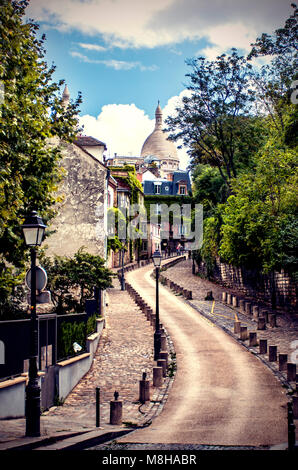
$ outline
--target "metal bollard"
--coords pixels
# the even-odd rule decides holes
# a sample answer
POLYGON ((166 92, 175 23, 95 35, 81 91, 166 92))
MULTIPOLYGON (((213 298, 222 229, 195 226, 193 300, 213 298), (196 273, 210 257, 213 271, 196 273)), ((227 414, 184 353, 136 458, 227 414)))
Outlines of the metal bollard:
POLYGON ((114 397, 114 401, 110 401, 110 424, 115 425, 121 425, 122 423, 122 401, 118 401, 119 393, 115 390, 114 397))
POLYGON ((245 310, 246 314, 250 315, 251 313, 251 302, 245 302, 245 310))
POLYGON ((269 346, 269 362, 275 362, 277 359, 277 346, 269 346))
POLYGON ((257 333, 255 332, 250 332, 249 335, 249 346, 254 347, 252 346, 257 346, 258 342, 257 341, 257 333))
POLYGON ((234 333, 240 333, 241 322, 239 321, 234 321, 234 333))
POLYGON ((163 351, 167 349, 167 339, 165 335, 163 334, 162 333, 160 338, 161 340, 161 350, 163 351))
POLYGON ((247 327, 241 326, 240 327, 240 339, 244 341, 248 339, 248 331, 247 327))
POLYGON ((259 342, 260 354, 266 354, 267 352, 267 339, 260 339, 259 342))
POLYGON ((259 307, 257 306, 253 306, 252 309, 253 318, 257 320, 259 316, 259 307))
POLYGON ((163 377, 166 377, 167 373, 167 364, 165 359, 158 359, 157 361, 157 365, 158 367, 162 367, 163 373, 163 377))
POLYGON ((168 353, 167 351, 163 351, 161 350, 159 354, 158 360, 159 359, 165 359, 166 361, 166 367, 168 367, 168 353))
POLYGON ((266 319, 264 317, 260 317, 258 318, 257 329, 260 330, 265 330, 266 328, 266 319))
POLYGON ((163 368, 161 367, 153 367, 153 386, 156 387, 161 387, 163 382, 163 368))
POLYGON ((146 372, 143 372, 142 379, 139 384, 139 400, 141 403, 145 403, 145 402, 150 400, 150 385, 149 380, 146 380, 146 376, 147 376, 146 372))
POLYGON ((279 371, 283 371, 287 370, 287 363, 288 355, 286 354, 279 354, 279 371))
POLYGON ((100 388, 98 387, 96 387, 96 427, 100 427, 100 388))
POLYGON ((288 402, 288 450, 294 450, 295 446, 296 439, 295 436, 295 426, 293 418, 293 404, 290 402, 288 402))
POLYGON ((239 302, 239 308, 241 313, 245 313, 245 301, 242 299, 240 299, 239 302))
POLYGON ((295 381, 296 377, 296 364, 294 363, 287 363, 287 380, 290 381, 295 381))

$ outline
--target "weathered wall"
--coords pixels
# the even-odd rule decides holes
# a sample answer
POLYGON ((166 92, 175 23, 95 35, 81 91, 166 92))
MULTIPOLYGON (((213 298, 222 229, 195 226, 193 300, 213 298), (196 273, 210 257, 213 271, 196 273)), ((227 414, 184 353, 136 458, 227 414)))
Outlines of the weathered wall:
POLYGON ((47 238, 45 243, 48 247, 48 255, 54 254, 72 256, 80 247, 84 246, 88 252, 99 255, 106 258, 106 212, 107 190, 107 169, 93 157, 74 144, 59 143, 62 149, 63 157, 61 164, 65 172, 64 178, 59 187, 59 195, 63 198, 62 202, 58 205, 59 210, 58 215, 48 229, 57 231, 47 238))
MULTIPOLYGON (((264 301, 271 302, 271 297, 273 292, 273 285, 275 292, 277 306, 284 307, 289 310, 294 310, 297 306, 297 286, 293 279, 288 274, 283 271, 279 272, 274 272, 274 277, 265 275, 257 270, 249 270, 232 266, 221 262, 217 259, 212 276, 217 282, 227 287, 234 288, 243 292, 247 295, 264 301)), ((199 271, 205 275, 207 274, 207 270, 205 264, 200 262, 199 271)))

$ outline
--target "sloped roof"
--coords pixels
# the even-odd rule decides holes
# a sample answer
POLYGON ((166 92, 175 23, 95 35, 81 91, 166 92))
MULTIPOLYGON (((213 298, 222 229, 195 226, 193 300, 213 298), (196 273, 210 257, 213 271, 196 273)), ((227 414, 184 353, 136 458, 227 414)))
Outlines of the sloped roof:
POLYGON ((104 146, 105 150, 107 149, 106 144, 103 142, 91 136, 78 136, 74 143, 80 146, 104 146))

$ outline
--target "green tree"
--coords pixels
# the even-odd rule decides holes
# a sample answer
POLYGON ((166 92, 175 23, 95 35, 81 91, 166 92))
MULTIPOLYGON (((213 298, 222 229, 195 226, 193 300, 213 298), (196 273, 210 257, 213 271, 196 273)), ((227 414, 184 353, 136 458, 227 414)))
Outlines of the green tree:
POLYGON ((70 142, 75 137, 77 121, 75 117, 81 100, 81 96, 65 110, 58 94, 63 81, 53 82, 52 77, 55 67, 48 67, 44 59, 45 52, 44 47, 45 37, 38 38, 38 25, 32 20, 25 22, 23 20, 28 1, 20 1, 0 0, 0 82, 4 87, 4 99, 0 106, 0 271, 0 301, 5 302, 13 286, 20 280, 17 275, 23 270, 26 257, 27 249, 22 238, 21 225, 27 213, 35 208, 46 222, 55 215, 55 198, 54 194, 61 177, 59 167, 60 149, 49 146, 49 139, 56 137, 70 142))
MULTIPOLYGON (((297 57, 298 32, 297 25, 298 11, 297 6, 293 3, 291 5, 293 9, 292 15, 286 21, 284 27, 278 29, 271 35, 263 33, 252 46, 248 59, 270 56, 270 63, 262 66, 259 70, 255 69, 252 75, 252 79, 256 86, 258 102, 262 104, 264 111, 269 117, 272 127, 280 134, 284 134, 285 130, 285 126, 289 125, 287 118, 291 104, 290 98, 293 91, 293 82, 298 78, 297 69, 298 62, 297 57)), ((292 107, 292 114, 294 111, 294 107, 292 107)))
POLYGON ((298 241, 297 224, 297 210, 298 204, 297 184, 298 180, 297 169, 297 152, 279 147, 276 142, 271 140, 257 156, 256 171, 239 177, 233 181, 233 195, 229 197, 224 211, 219 253, 227 262, 237 266, 244 265, 250 267, 256 267, 267 273, 275 269, 285 268, 293 274, 297 271, 297 258, 295 254, 295 247, 298 241))
POLYGON ((74 254, 73 258, 56 256, 54 258, 50 258, 43 255, 41 259, 48 276, 48 288, 51 292, 52 299, 57 313, 74 312, 84 312, 86 299, 94 297, 94 287, 103 290, 112 286, 113 272, 105 267, 105 261, 99 256, 85 252, 82 247, 78 252, 74 254))
POLYGON ((230 56, 223 54, 213 61, 207 61, 204 57, 188 60, 187 64, 192 67, 192 72, 186 76, 190 78, 190 82, 187 87, 190 93, 183 97, 182 105, 176 108, 176 114, 166 119, 167 130, 170 134, 170 138, 174 140, 182 139, 183 143, 189 150, 193 166, 199 163, 208 164, 217 168, 224 182, 229 183, 230 179, 237 176, 239 169, 257 148, 261 135, 259 127, 255 125, 255 119, 251 114, 254 97, 250 76, 252 67, 244 57, 238 55, 234 48, 230 56))

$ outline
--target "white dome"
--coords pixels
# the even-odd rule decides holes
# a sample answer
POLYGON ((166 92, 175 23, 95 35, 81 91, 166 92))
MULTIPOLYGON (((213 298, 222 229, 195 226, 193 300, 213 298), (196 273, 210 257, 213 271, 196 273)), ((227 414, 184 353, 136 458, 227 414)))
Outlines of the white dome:
POLYGON ((162 113, 159 103, 155 113, 156 121, 155 128, 153 132, 148 136, 144 143, 142 147, 141 154, 142 157, 151 156, 155 156, 161 160, 175 160, 179 163, 179 159, 177 155, 177 151, 175 146, 172 141, 167 140, 167 135, 162 129, 163 126, 162 121, 162 113))

